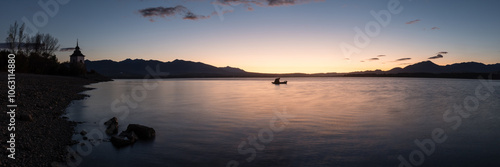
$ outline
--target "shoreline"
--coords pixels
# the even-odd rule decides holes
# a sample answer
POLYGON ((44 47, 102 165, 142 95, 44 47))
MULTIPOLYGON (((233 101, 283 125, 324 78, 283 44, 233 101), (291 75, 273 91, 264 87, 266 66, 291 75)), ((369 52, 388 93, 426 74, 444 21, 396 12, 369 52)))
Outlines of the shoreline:
MULTIPOLYGON (((62 117, 66 110, 73 100, 80 100, 89 96, 81 93, 91 89, 84 86, 99 82, 92 80, 83 78, 63 76, 42 75, 32 74, 21 74, 16 74, 16 102, 18 106, 16 111, 15 134, 15 159, 7 158, 7 150, 8 146, 6 142, 9 138, 10 133, 6 127, 1 129, 0 144, 4 153, 0 159, 0 167, 7 166, 51 166, 51 162, 64 162, 68 153, 66 147, 71 145, 71 138, 75 132, 74 129, 77 123, 66 119, 62 117)), ((0 92, 7 92, 7 73, 0 73, 5 77, 0 77, 0 92)), ((7 125, 9 118, 9 114, 0 114, 0 119, 3 124, 7 125)), ((6 111, 7 100, 2 100, 1 105, 2 111, 6 111)), ((3 93, 2 97, 7 95, 7 93, 3 93)))
MULTIPOLYGON (((286 75, 264 76, 200 76, 196 77, 192 76, 172 76, 166 77, 150 78, 153 79, 237 79, 242 78, 240 79, 255 78, 268 78, 273 79, 277 77, 284 78, 420 78, 443 79, 477 79, 480 77, 495 80, 500 80, 500 73, 469 73, 462 76, 444 74, 417 73, 415 74, 355 74, 332 76, 327 76, 311 74, 310 76, 290 76, 286 75)), ((109 77, 115 79, 146 79, 143 77, 109 77)))

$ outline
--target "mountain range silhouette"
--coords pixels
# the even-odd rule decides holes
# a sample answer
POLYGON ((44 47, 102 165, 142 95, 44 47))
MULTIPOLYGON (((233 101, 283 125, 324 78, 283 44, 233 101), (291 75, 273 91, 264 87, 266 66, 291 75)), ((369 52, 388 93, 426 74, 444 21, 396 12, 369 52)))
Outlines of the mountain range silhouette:
POLYGON ((177 59, 173 61, 165 62, 156 60, 130 59, 117 62, 111 60, 85 61, 88 70, 93 70, 105 76, 113 78, 143 78, 149 74, 148 68, 151 70, 158 70, 162 72, 161 76, 153 76, 156 77, 172 78, 183 77, 298 77, 315 76, 319 77, 324 76, 383 76, 422 77, 434 77, 457 78, 470 78, 479 74, 486 74, 493 73, 497 75, 500 73, 500 63, 487 65, 476 62, 465 62, 442 66, 436 64, 431 61, 425 61, 410 65, 403 68, 398 67, 387 71, 378 70, 372 71, 366 71, 346 73, 325 73, 307 74, 301 73, 279 74, 260 73, 248 72, 238 68, 232 67, 216 67, 205 63, 181 60, 177 59))

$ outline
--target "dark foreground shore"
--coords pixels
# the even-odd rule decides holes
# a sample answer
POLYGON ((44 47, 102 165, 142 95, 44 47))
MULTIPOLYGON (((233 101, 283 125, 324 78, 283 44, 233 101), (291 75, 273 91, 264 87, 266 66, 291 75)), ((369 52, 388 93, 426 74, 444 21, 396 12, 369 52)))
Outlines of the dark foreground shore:
POLYGON ((71 144, 71 138, 74 132, 75 122, 68 121, 61 117, 68 105, 74 100, 85 98, 86 95, 78 93, 90 89, 83 86, 97 82, 82 78, 55 76, 24 74, 16 74, 16 101, 17 107, 15 125, 15 159, 8 158, 9 151, 7 149, 9 146, 8 141, 12 132, 8 131, 7 127, 9 123, 10 116, 6 114, 7 110, 7 73, 0 73, 0 89, 2 100, 0 106, 2 113, 0 116, 1 123, 0 128, 1 155, 0 160, 0 166, 11 166, 15 167, 36 166, 51 166, 52 161, 65 162, 67 154, 66 147, 71 144))

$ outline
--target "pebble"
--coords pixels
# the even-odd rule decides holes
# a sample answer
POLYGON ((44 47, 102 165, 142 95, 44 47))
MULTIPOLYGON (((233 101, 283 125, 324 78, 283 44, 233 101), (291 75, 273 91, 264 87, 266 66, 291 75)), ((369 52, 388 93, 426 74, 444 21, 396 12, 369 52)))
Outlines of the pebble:
MULTIPOLYGON (((0 167, 6 166, 13 167, 36 166, 52 166, 53 162, 65 162, 67 153, 66 147, 73 143, 71 139, 76 123, 70 122, 62 117, 66 108, 72 100, 85 98, 85 95, 77 94, 88 89, 83 86, 94 82, 82 78, 28 74, 16 73, 16 96, 17 109, 19 113, 27 114, 19 121, 26 120, 16 125, 16 160, 1 158, 0 167)), ((3 86, 7 81, 7 77, 0 77, 0 92, 7 92, 7 86, 3 86)), ((6 110, 7 101, 0 101, 0 108, 2 111, 6 110)), ((0 120, 7 120, 7 114, 0 114, 0 120)), ((1 134, 8 134, 7 128, 0 128, 1 134)), ((0 141, 6 141, 7 135, 0 135, 0 141)))

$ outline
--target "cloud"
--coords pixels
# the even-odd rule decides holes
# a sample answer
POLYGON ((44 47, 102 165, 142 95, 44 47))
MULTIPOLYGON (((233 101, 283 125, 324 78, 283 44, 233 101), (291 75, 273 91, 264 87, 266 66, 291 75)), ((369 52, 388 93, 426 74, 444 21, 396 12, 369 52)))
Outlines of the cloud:
POLYGON ((214 4, 221 5, 225 5, 236 6, 240 4, 249 5, 254 5, 262 7, 272 6, 270 7, 279 6, 284 6, 293 5, 304 4, 312 2, 322 2, 325 0, 218 0, 214 1, 214 4))
MULTIPOLYGON (((147 17, 151 22, 155 22, 154 17, 163 17, 161 18, 169 17, 173 17, 179 15, 181 15, 184 20, 194 20, 207 19, 212 17, 212 16, 225 14, 226 13, 233 12, 235 6, 242 5, 248 11, 254 11, 254 6, 263 7, 268 7, 289 6, 293 5, 304 4, 314 2, 322 2, 326 0, 216 0, 211 2, 214 6, 215 11, 208 15, 199 15, 195 14, 185 6, 179 5, 172 7, 154 7, 142 9, 138 11, 142 17, 147 17)), ((203 0, 195 0, 198 1, 205 1, 203 0)), ((189 1, 195 1, 191 0, 189 1)))
POLYGON ((183 19, 188 20, 193 20, 206 19, 210 18, 210 15, 206 16, 193 14, 192 12, 188 12, 184 17, 183 19))
POLYGON ((439 54, 438 55, 427 58, 430 59, 436 59, 443 58, 443 55, 439 54))
POLYGON ((420 19, 418 19, 404 23, 407 24, 414 24, 421 21, 420 19))
POLYGON ((271 6, 276 6, 289 5, 293 5, 295 4, 295 0, 266 0, 268 1, 268 5, 271 6))
POLYGON ((431 30, 439 30, 441 28, 437 27, 432 27, 431 30))
POLYGON ((437 59, 445 57, 442 55, 444 54, 448 54, 448 52, 446 51, 440 51, 442 52, 438 52, 436 56, 429 57, 428 59, 437 59))
POLYGON ((76 48, 72 47, 68 47, 70 48, 61 48, 59 51, 63 52, 68 51, 72 51, 76 48))
POLYGON ((371 61, 376 61, 380 59, 378 58, 371 58, 367 60, 371 61))
POLYGON ((262 0, 216 0, 211 3, 215 5, 226 6, 239 6, 237 5, 243 4, 247 6, 253 4, 254 4, 258 6, 265 6, 265 3, 262 2, 262 0))
POLYGON ((156 7, 143 9, 139 10, 139 13, 144 17, 149 17, 151 22, 155 22, 154 21, 153 17, 164 17, 162 18, 169 17, 173 17, 177 15, 182 15, 184 20, 194 20, 205 19, 210 18, 210 15, 206 16, 201 15, 197 15, 193 13, 187 8, 181 5, 178 5, 174 7, 156 7))
POLYGON ((394 61, 397 62, 402 61, 411 60, 411 58, 401 58, 394 61))
POLYGON ((379 55, 376 57, 385 57, 387 55, 379 55))
POLYGON ((160 7, 148 8, 139 10, 140 14, 144 17, 153 17, 155 16, 159 17, 174 16, 177 14, 187 12, 189 12, 189 10, 185 7, 181 5, 177 5, 179 6, 171 7, 160 7))

